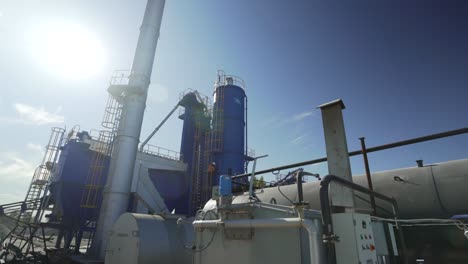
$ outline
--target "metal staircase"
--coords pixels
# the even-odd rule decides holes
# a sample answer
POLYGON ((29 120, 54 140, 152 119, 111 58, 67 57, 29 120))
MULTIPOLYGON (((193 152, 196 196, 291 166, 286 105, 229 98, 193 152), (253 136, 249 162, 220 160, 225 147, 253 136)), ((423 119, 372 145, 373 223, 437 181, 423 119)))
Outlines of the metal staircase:
POLYGON ((55 171, 57 162, 60 154, 64 136, 65 129, 56 127, 52 129, 50 138, 45 150, 45 153, 41 164, 35 171, 26 196, 25 201, 35 201, 37 202, 30 203, 22 213, 20 219, 26 222, 40 222, 43 215, 43 211, 47 208, 49 195, 48 197, 47 195, 51 177, 55 171))
POLYGON ((45 254, 48 240, 45 235, 44 228, 41 222, 45 211, 50 210, 49 205, 49 186, 56 169, 56 165, 60 154, 64 138, 64 129, 56 127, 52 129, 51 135, 45 149, 45 153, 40 166, 36 169, 34 173, 24 201, 0 206, 0 215, 10 219, 15 225, 6 236, 2 242, 4 249, 0 255, 0 260, 5 258, 12 259, 16 261, 33 261, 30 263, 45 263, 47 258, 45 254), (38 230, 42 230, 41 234, 37 235, 38 230))

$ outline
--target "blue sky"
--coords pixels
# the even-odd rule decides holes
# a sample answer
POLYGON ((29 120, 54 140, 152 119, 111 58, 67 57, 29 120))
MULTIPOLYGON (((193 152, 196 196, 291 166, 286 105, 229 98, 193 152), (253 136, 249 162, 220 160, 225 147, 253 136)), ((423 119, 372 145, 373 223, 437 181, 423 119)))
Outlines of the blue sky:
MULTIPOLYGON (((460 1, 290 1, 271 0, 205 1, 167 0, 146 111, 142 136, 146 136, 170 110, 177 101, 181 91, 191 88, 210 96, 217 69, 244 78, 249 102, 249 145, 259 154, 270 154, 268 158, 260 160, 257 168, 262 169, 326 156, 320 114, 315 106, 342 97, 347 107, 344 113, 349 149, 359 149, 359 137, 366 136, 368 147, 466 126, 468 70, 467 3, 460 1)), ((145 4, 144 0, 93 1, 7 0, 0 2, 0 77, 2 81, 0 103, 0 203, 23 199, 34 169, 39 163, 52 126, 65 126, 69 129, 78 123, 83 130, 98 129, 107 97, 106 89, 113 70, 130 68, 145 4), (50 64, 60 54, 76 54, 61 68, 50 64), (92 44, 85 54, 73 38, 82 35, 92 44), (88 55, 94 52, 90 59, 73 64, 71 60, 80 60, 80 54, 88 55), (50 28, 60 29, 56 35, 50 35, 50 28), (62 50, 59 43, 68 44, 62 50)), ((415 165, 414 160, 423 159, 428 163, 467 157, 468 135, 450 138, 370 155, 371 169, 375 171, 415 165)), ((173 117, 152 140, 152 144, 176 150, 180 147, 181 121, 173 117)), ((351 158, 354 175, 363 173, 361 157, 351 158)), ((326 164, 307 167, 309 171, 327 174, 326 164)))

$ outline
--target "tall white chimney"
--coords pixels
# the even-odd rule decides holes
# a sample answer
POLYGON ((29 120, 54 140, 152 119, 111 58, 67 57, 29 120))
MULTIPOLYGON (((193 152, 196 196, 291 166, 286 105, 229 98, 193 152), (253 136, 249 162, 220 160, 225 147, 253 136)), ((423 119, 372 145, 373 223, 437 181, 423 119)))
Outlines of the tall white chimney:
POLYGON ((92 247, 94 255, 104 260, 108 239, 113 225, 120 215, 126 212, 128 208, 129 195, 131 188, 132 178, 145 108, 146 104, 147 94, 151 76, 165 2, 165 0, 148 0, 140 32, 128 85, 121 90, 123 95, 118 99, 122 106, 122 112, 118 130, 114 141, 114 145, 106 185, 104 189, 102 204, 92 247))

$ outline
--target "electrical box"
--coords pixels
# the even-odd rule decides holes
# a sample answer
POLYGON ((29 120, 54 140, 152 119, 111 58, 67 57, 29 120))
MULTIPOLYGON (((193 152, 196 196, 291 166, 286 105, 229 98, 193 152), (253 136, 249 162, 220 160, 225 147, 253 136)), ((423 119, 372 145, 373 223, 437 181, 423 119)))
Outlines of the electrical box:
POLYGON ((340 213, 332 215, 334 233, 337 237, 337 241, 335 243, 335 247, 337 264, 377 264, 377 254, 375 240, 370 215, 354 213, 340 213))
POLYGON ((374 238, 376 247, 376 251, 378 262, 379 264, 392 263, 391 260, 394 257, 398 256, 398 250, 396 245, 396 241, 393 227, 391 223, 379 222, 376 221, 372 222, 372 226, 374 234, 374 238))

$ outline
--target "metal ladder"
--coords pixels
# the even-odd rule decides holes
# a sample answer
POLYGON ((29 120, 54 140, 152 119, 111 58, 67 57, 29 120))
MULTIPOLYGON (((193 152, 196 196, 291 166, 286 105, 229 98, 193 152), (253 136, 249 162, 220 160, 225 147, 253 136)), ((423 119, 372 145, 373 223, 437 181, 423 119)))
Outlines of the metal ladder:
POLYGON ((217 105, 218 106, 216 110, 213 107, 212 120, 212 130, 207 132, 208 133, 206 136, 207 142, 206 147, 206 151, 213 153, 218 152, 223 152, 224 123, 224 89, 220 89, 216 88, 218 89, 217 93, 219 94, 218 98, 219 102, 217 105))
POLYGON ((103 181, 105 176, 106 164, 106 159, 111 156, 114 138, 117 132, 122 109, 122 105, 111 95, 109 95, 102 122, 102 126, 107 129, 100 131, 95 147, 84 188, 81 199, 80 207, 85 208, 97 208, 99 204, 99 199, 101 191, 105 183, 103 181))
MULTIPOLYGON (((213 178, 212 180, 213 175, 208 174, 208 169, 209 163, 213 162, 213 157, 216 153, 220 153, 223 151, 224 129, 224 89, 218 89, 220 87, 219 85, 216 92, 218 93, 217 97, 218 101, 216 111, 213 106, 209 111, 209 115, 211 115, 211 130, 205 133, 205 146, 204 153, 200 157, 200 163, 199 172, 201 184, 199 200, 200 205, 211 197, 212 193, 211 185, 212 185, 213 178)), ((220 163, 215 165, 219 167, 220 163)))
POLYGON ((203 174, 203 166, 201 165, 203 161, 203 153, 200 152, 200 140, 202 131, 201 124, 201 117, 195 115, 195 121, 194 146, 195 150, 193 154, 192 165, 192 173, 191 171, 192 179, 192 194, 191 203, 192 213, 196 213, 195 212, 200 205, 202 197, 202 181, 201 177, 203 174))

